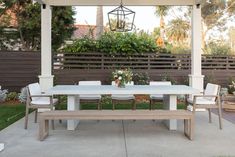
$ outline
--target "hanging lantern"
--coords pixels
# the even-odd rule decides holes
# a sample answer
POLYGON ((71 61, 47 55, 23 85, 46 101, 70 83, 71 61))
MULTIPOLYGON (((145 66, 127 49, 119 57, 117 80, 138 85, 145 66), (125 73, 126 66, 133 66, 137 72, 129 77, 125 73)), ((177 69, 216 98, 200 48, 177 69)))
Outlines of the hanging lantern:
POLYGON ((134 25, 135 12, 123 6, 122 1, 121 2, 120 6, 116 8, 108 13, 108 17, 110 29, 111 31, 124 32, 131 31, 133 29, 134 25))

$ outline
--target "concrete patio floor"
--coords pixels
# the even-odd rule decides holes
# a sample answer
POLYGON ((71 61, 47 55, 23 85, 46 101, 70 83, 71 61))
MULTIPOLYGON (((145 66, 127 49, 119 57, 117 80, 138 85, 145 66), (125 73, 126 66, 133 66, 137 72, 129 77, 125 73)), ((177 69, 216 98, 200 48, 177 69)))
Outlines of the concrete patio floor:
POLYGON ((219 130, 218 117, 213 114, 213 123, 209 124, 208 121, 208 112, 200 112, 196 115, 195 138, 192 142, 186 138, 183 133, 183 122, 178 120, 178 131, 169 131, 161 121, 95 121, 81 121, 79 126, 76 131, 66 131, 66 122, 60 124, 56 121, 56 130, 50 130, 50 136, 43 142, 37 140, 38 125, 33 122, 34 113, 30 115, 29 127, 27 131, 23 129, 24 119, 22 119, 0 132, 0 142, 5 143, 5 150, 0 153, 0 157, 66 157, 144 157, 205 157, 228 157, 235 156, 235 125, 228 121, 223 120, 224 127, 223 131, 219 130))

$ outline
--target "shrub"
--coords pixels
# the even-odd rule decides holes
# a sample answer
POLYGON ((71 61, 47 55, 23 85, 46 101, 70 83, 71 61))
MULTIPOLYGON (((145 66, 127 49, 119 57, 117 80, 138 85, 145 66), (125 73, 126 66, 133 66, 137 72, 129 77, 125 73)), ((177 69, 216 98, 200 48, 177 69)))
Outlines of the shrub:
POLYGON ((228 85, 228 92, 229 94, 233 94, 233 93, 235 90, 235 81, 231 76, 228 81, 229 82, 228 85))
POLYGON ((174 54, 190 54, 191 53, 191 49, 188 47, 182 46, 178 46, 176 47, 172 47, 171 49, 171 53, 174 54))
POLYGON ((163 73, 161 76, 161 80, 164 81, 169 81, 173 84, 177 84, 177 80, 176 80, 171 76, 167 73, 163 73))
POLYGON ((19 97, 19 101, 22 103, 25 103, 27 99, 27 91, 26 87, 25 87, 21 89, 21 94, 20 92, 18 99, 19 97))
POLYGON ((12 101, 10 100, 16 101, 18 98, 18 93, 16 92, 10 92, 9 94, 8 92, 6 99, 8 101, 12 101))
POLYGON ((62 49, 62 51, 67 52, 73 53, 84 52, 89 52, 96 51, 96 44, 95 40, 92 39, 87 37, 83 37, 85 38, 78 39, 71 45, 69 45, 62 49))
POLYGON ((1 90, 0 88, 0 102, 4 102, 6 100, 7 96, 8 90, 1 90))
POLYGON ((227 55, 231 54, 231 49, 229 45, 221 42, 210 42, 207 46, 205 50, 207 54, 216 55, 227 55))
POLYGON ((133 78, 134 83, 137 85, 148 85, 150 80, 150 78, 148 74, 149 73, 140 73, 136 72, 138 73, 134 73, 133 78))
POLYGON ((95 40, 91 38, 86 37, 82 39, 79 39, 74 42, 74 44, 67 46, 66 47, 62 49, 62 51, 74 53, 79 52, 90 52, 95 51, 110 54, 112 55, 119 54, 129 55, 138 53, 153 52, 164 53, 168 53, 167 49, 161 48, 156 46, 154 38, 148 35, 141 33, 138 34, 134 33, 130 33, 110 32, 106 32, 97 40, 95 40))
POLYGON ((204 86, 205 88, 207 84, 210 83, 217 84, 218 82, 216 79, 216 78, 213 72, 210 73, 212 74, 209 74, 205 75, 204 82, 204 86))
POLYGON ((102 52, 111 54, 115 54, 119 53, 124 54, 129 54, 147 52, 155 52, 157 48, 153 39, 147 36, 143 35, 138 35, 134 33, 116 33, 110 32, 102 35, 100 39, 97 42, 97 47, 99 52, 102 52))

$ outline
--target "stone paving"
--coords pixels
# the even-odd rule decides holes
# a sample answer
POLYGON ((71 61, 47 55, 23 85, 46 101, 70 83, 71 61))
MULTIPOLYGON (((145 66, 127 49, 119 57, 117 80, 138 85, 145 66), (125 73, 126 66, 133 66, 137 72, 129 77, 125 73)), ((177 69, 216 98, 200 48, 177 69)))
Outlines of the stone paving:
POLYGON ((235 156, 235 135, 235 125, 226 120, 223 120, 224 128, 223 130, 219 130, 218 118, 217 115, 213 114, 213 123, 208 123, 208 112, 198 112, 196 115, 195 138, 193 141, 188 140, 183 133, 183 121, 178 121, 178 131, 169 131, 161 121, 151 121, 153 120, 144 121, 81 121, 78 127, 75 131, 70 131, 66 130, 66 124, 65 120, 62 124, 56 123, 56 130, 50 130, 50 136, 43 142, 37 140, 38 129, 38 125, 33 122, 34 113, 30 115, 29 127, 27 131, 23 129, 24 119, 22 119, 0 132, 0 142, 5 143, 5 149, 0 153, 0 157, 84 157, 222 157, 230 157, 235 156))

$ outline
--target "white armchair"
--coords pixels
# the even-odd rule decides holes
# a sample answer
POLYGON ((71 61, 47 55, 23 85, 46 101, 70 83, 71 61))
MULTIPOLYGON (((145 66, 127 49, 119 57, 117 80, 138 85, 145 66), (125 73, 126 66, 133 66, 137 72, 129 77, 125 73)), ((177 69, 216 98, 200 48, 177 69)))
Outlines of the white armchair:
POLYGON ((192 104, 187 107, 189 111, 190 110, 193 110, 194 114, 197 108, 198 109, 208 109, 209 116, 209 120, 210 124, 212 122, 211 117, 211 109, 216 108, 214 109, 218 109, 218 113, 220 129, 222 129, 222 111, 221 107, 220 92, 220 86, 215 84, 208 83, 205 90, 203 95, 194 95, 192 100, 192 98, 187 99, 188 104, 192 104))
MULTIPOLYGON (((152 110, 153 108, 154 103, 158 102, 162 102, 163 100, 163 95, 161 94, 152 94, 154 95, 150 95, 150 104, 149 109, 152 110)), ((152 86, 156 86, 167 85, 171 85, 171 82, 169 81, 150 81, 149 85, 152 86)))
MULTIPOLYGON (((46 109, 53 110, 55 105, 58 103, 58 99, 54 99, 52 95, 47 95, 42 93, 41 90, 39 83, 32 83, 27 86, 27 98, 26 105, 25 122, 25 129, 27 129, 28 123, 28 119, 29 109, 36 109, 35 112, 35 124, 37 121, 38 109, 46 109)), ((54 130, 54 123, 52 120, 52 127, 54 130)))
MULTIPOLYGON (((97 103, 97 107, 99 111, 100 110, 102 109, 101 102, 101 95, 90 95, 82 94, 84 95, 79 95, 80 101, 82 103, 97 103)), ((81 86, 86 85, 101 85, 101 81, 79 81, 79 85, 81 86)))
MULTIPOLYGON (((122 102, 130 102, 131 100, 132 104, 132 109, 135 110, 136 108, 135 100, 135 96, 131 94, 113 94, 112 96, 111 94, 112 102, 112 106, 113 104, 112 108, 113 110, 115 109, 115 105, 119 102, 121 101, 122 102)), ((134 84, 134 82, 132 81, 129 83, 125 84, 125 86, 133 86, 134 84)), ((112 85, 115 86, 115 81, 112 81, 112 85)))

